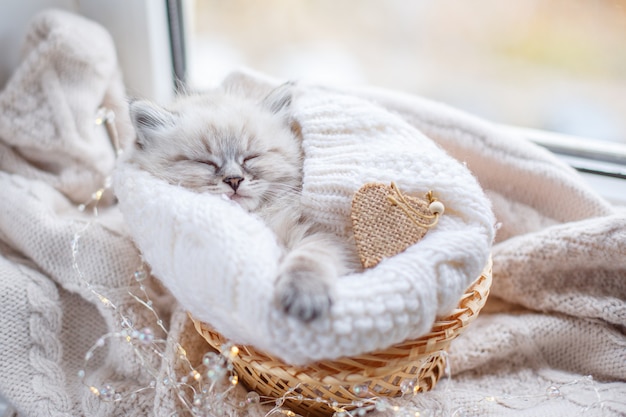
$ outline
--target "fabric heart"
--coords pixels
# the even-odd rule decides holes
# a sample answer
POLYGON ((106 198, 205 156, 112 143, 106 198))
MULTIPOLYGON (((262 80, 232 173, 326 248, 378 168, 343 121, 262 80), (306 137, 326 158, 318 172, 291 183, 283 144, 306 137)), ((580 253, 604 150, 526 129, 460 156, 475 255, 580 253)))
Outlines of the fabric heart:
POLYGON ((356 246, 362 265, 366 268, 370 268, 378 264, 382 259, 394 256, 422 239, 429 229, 437 223, 439 215, 443 214, 443 204, 434 199, 431 192, 427 193, 424 199, 403 195, 394 183, 388 185, 376 183, 368 183, 359 189, 353 198, 351 215, 356 246))

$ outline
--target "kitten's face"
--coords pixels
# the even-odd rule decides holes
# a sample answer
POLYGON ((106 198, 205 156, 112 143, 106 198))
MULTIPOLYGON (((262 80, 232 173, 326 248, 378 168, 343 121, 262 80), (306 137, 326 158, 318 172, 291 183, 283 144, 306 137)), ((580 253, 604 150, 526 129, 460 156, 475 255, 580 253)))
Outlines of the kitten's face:
POLYGON ((298 190, 301 185, 301 152, 299 144, 287 123, 285 112, 291 97, 288 91, 275 91, 261 102, 221 93, 183 98, 167 110, 145 101, 131 102, 131 114, 138 136, 136 148, 131 157, 141 168, 174 185, 179 185, 195 191, 223 195, 238 203, 247 211, 254 211, 266 203, 298 190))

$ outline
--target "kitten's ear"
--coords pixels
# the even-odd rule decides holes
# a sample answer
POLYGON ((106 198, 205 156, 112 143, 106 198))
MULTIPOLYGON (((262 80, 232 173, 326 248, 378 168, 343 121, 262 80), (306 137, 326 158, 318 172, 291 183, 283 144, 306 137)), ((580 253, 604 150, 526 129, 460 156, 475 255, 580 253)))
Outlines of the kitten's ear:
POLYGON ((131 119, 137 134, 137 145, 141 148, 152 141, 157 134, 170 127, 174 126, 175 122, 175 115, 169 111, 155 104, 145 100, 137 100, 131 102, 129 106, 131 119))
POLYGON ((263 100, 263 105, 267 108, 273 113, 276 114, 286 109, 291 105, 293 94, 293 88, 295 83, 291 82, 287 82, 277 87, 268 94, 263 100))

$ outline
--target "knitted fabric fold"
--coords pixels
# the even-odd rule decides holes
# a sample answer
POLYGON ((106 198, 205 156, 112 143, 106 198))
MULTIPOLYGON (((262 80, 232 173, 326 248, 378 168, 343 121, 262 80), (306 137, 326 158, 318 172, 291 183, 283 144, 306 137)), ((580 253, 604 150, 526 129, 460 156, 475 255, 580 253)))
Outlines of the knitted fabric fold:
POLYGON ((422 195, 431 189, 446 206, 446 213, 418 244, 368 270, 339 278, 335 284, 333 306, 329 314, 310 323, 304 323, 283 313, 274 303, 274 282, 281 254, 271 233, 252 216, 219 197, 191 192, 140 172, 133 164, 122 163, 115 177, 115 189, 130 232, 153 272, 195 318, 209 323, 233 342, 249 344, 294 364, 361 354, 384 348, 428 332, 437 316, 442 316, 454 308, 465 290, 480 274, 489 259, 495 223, 488 200, 469 170, 400 118, 367 101, 352 97, 305 88, 295 95, 292 106, 295 118, 301 126, 304 155, 302 204, 310 217, 346 240, 353 240, 350 216, 352 197, 366 183, 395 183, 408 195, 422 195))

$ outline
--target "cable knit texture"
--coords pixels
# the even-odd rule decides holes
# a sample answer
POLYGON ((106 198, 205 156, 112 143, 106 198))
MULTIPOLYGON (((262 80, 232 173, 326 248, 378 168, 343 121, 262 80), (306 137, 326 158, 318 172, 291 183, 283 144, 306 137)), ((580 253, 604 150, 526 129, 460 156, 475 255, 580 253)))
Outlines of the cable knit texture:
MULTIPOLYGON (((175 190, 123 165, 118 175, 126 181, 115 191, 127 202, 134 198, 138 205, 124 208, 125 214, 155 219, 153 225, 137 236, 138 221, 123 218, 109 191, 100 202, 98 215, 76 208, 102 186, 115 164, 115 153, 103 127, 93 124, 100 105, 116 110, 116 126, 125 145, 132 139, 122 84, 111 38, 99 25, 63 12, 47 11, 36 17, 28 29, 22 63, 0 94, 0 395, 8 399, 22 416, 156 416, 185 415, 180 401, 163 379, 173 367, 178 379, 188 375, 175 347, 180 342, 196 365, 207 347, 193 329, 185 312, 191 301, 210 308, 211 317, 228 335, 285 352, 299 352, 295 360, 307 360, 305 353, 317 349, 326 357, 383 343, 383 333, 390 341, 421 332, 477 271, 488 251, 492 222, 486 199, 464 166, 478 179, 500 224, 493 247, 494 279, 491 297, 481 315, 450 348, 451 380, 442 380, 434 391, 389 403, 439 410, 446 416, 626 416, 626 257, 626 214, 598 197, 573 170, 545 151, 487 122, 426 99, 382 90, 321 91, 307 85, 294 103, 306 135, 304 202, 319 221, 343 236, 351 235, 344 227, 352 192, 364 181, 396 181, 408 193, 432 187, 449 208, 440 225, 419 244, 365 273, 342 278, 338 286, 339 301, 328 319, 302 329, 295 320, 279 320, 279 312, 258 301, 270 295, 279 251, 268 228, 226 201, 204 195, 208 205, 190 204, 184 190, 175 190), (137 328, 156 328, 154 316, 128 294, 139 291, 131 276, 141 261, 134 240, 145 252, 164 253, 160 272, 182 267, 174 261, 187 258, 186 272, 168 284, 173 292, 189 298, 176 301, 167 294, 152 299, 170 333, 154 335, 167 341, 163 356, 148 353, 140 360, 125 341, 113 338, 91 359, 86 379, 97 388, 109 384, 122 393, 144 390, 119 402, 103 402, 77 379, 87 351, 101 336, 120 330, 120 313, 100 302, 94 292, 101 293, 131 317, 137 328), (235 248, 244 240, 251 255, 241 263, 226 262, 224 247, 235 248), (210 280, 189 284, 207 271, 233 277, 235 281, 210 280), (260 277, 253 289, 246 288, 247 275, 260 277), (185 224, 210 226, 202 235, 185 224), (557 399, 546 394, 550 386, 560 388, 557 399), (148 211, 157 198, 164 209, 148 211), (176 250, 170 254, 162 249, 167 241, 176 250)), ((226 81, 257 87, 278 81, 246 73, 233 75, 226 81)), ((235 416, 242 412, 230 407, 245 399, 245 389, 239 385, 224 401, 225 411, 235 416)), ((250 417, 264 417, 272 405, 247 409, 250 417)), ((152 278, 143 281, 149 291, 162 291, 152 278)), ((394 411, 373 411, 371 416, 395 416, 394 411)))

